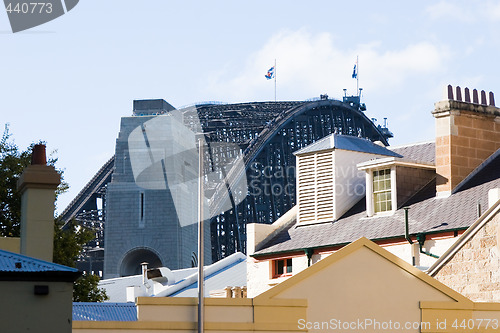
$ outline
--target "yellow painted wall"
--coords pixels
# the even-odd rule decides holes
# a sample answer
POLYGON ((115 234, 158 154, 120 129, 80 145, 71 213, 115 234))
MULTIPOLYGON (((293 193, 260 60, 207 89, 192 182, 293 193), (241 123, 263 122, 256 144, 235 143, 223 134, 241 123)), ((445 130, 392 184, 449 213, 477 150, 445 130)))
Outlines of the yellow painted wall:
MULTIPOLYGON (((296 323, 299 318, 305 317, 307 304, 306 300, 288 300, 284 301, 264 300, 257 302, 252 299, 244 299, 206 298, 205 303, 205 332, 236 332, 240 333, 249 332, 299 332, 296 323)), ((166 297, 162 298, 142 297, 137 299, 138 317, 138 322, 96 322, 76 321, 73 325, 73 332, 83 333, 92 332, 153 332, 197 332, 197 298, 182 298, 166 297)))
POLYGON ((1 297, 0 314, 0 331, 12 333, 21 332, 71 332, 72 314, 72 298, 73 284, 70 282, 48 282, 16 281, 0 281, 0 293, 1 297), (34 295, 34 285, 49 285, 49 295, 34 295))
POLYGON ((0 249, 15 253, 20 253, 20 238, 18 237, 0 237, 0 249))
MULTIPOLYGON (((475 303, 412 266, 367 239, 360 239, 256 297, 252 299, 206 299, 206 312, 205 331, 210 332, 333 332, 381 332, 388 331, 421 332, 465 332, 452 327, 453 321, 489 319, 500 320, 500 304, 483 304, 475 303), (439 330, 436 325, 446 319, 448 324, 446 329, 439 330), (342 330, 346 322, 349 327, 342 330)), ((142 332, 196 332, 196 298, 137 298, 139 320, 135 322, 74 322, 73 331, 78 333, 113 332, 137 333, 142 332)), ((499 332, 490 325, 487 330, 484 325, 473 332, 499 332)))
MULTIPOLYGON (((286 281, 279 286, 261 295, 269 296, 273 299, 301 298, 308 299, 307 320, 313 328, 316 323, 320 323, 320 329, 313 329, 309 332, 324 332, 325 325, 337 331, 353 332, 351 327, 346 330, 338 329, 345 326, 341 322, 355 323, 358 330, 369 330, 369 325, 359 327, 360 323, 371 323, 376 326, 375 321, 382 323, 398 322, 402 325, 409 323, 420 322, 419 302, 425 300, 456 302, 460 295, 429 277, 422 272, 369 241, 365 239, 352 244, 328 257, 286 281)), ((418 332, 418 329, 409 329, 408 332, 418 332)), ((302 321, 301 328, 306 324, 302 321)))

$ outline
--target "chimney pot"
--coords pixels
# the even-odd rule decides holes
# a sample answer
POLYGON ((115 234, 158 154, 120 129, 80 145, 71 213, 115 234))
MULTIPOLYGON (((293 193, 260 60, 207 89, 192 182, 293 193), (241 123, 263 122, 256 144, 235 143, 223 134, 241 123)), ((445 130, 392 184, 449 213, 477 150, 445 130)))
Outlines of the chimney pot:
POLYGON ((456 89, 456 96, 455 100, 460 101, 462 101, 462 97, 461 90, 460 86, 457 86, 456 89))
POLYGON ((490 91, 489 94, 489 105, 491 106, 495 106, 494 93, 490 91))
POLYGON ((486 98, 486 94, 484 90, 481 90, 481 103, 482 105, 486 105, 488 104, 486 98))
POLYGON ((46 160, 46 146, 43 144, 35 144, 32 152, 31 165, 46 165, 47 161, 46 160))
POLYGON ((473 89, 473 103, 475 104, 479 104, 478 92, 477 89, 473 89))
POLYGON ((453 97, 453 87, 450 85, 448 85, 447 88, 447 99, 451 100, 455 99, 453 97))
POLYGON ((471 101, 470 95, 470 91, 468 87, 467 86, 464 90, 464 101, 468 103, 472 102, 471 101))

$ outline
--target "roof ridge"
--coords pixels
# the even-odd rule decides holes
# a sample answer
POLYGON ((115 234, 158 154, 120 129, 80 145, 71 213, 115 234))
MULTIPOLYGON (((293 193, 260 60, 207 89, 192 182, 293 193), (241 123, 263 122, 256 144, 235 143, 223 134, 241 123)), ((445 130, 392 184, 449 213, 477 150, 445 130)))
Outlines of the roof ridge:
MULTIPOLYGON (((47 268, 49 270, 56 271, 58 267, 63 271, 72 271, 77 272, 78 270, 74 268, 59 264, 32 257, 25 255, 4 250, 0 249, 0 257, 4 257, 7 261, 11 260, 12 261, 22 261, 26 262, 43 267, 47 268)), ((0 267, 0 271, 12 271, 7 267, 0 267)), ((18 271, 24 271, 23 268, 19 268, 18 271)))
POLYGON ((454 188, 451 193, 452 194, 459 192, 469 181, 486 167, 494 160, 498 157, 500 156, 500 148, 499 148, 478 166, 454 188))
POLYGON ((435 143, 435 140, 430 140, 426 141, 422 141, 413 143, 403 144, 395 146, 389 146, 388 150, 389 149, 396 149, 400 148, 411 147, 419 145, 429 144, 431 143, 435 143))

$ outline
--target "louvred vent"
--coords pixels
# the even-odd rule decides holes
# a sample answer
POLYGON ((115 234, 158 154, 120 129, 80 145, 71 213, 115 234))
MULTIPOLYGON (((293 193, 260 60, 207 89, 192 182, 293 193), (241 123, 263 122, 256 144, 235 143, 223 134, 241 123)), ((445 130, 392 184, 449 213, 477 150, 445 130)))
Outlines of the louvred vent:
POLYGON ((333 178, 334 174, 333 165, 333 152, 329 152, 319 153, 298 157, 298 197, 299 211, 298 215, 299 223, 314 223, 332 221, 334 220, 334 185, 333 178))

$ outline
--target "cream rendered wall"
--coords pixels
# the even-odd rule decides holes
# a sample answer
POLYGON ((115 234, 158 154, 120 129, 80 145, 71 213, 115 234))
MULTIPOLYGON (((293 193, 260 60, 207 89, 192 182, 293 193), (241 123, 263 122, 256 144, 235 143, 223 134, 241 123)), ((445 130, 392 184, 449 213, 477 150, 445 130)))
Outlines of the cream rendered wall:
MULTIPOLYGON (((419 307, 419 302, 424 300, 441 301, 454 301, 453 299, 378 254, 367 248, 363 247, 333 263, 325 267, 320 271, 305 278, 275 295, 272 299, 297 299, 308 298, 307 322, 327 322, 332 319, 344 321, 353 321, 369 319, 375 319, 380 322, 420 322, 421 315, 419 307)), ((419 329, 409 329, 404 332, 419 332, 419 329)), ((313 329, 308 332, 325 332, 325 330, 317 330, 313 329)), ((350 330, 335 330, 339 332, 354 332, 350 330)), ((365 331, 382 331, 366 329, 365 331)))
MULTIPOLYGON (((252 298, 268 290, 274 286, 288 279, 291 276, 276 278, 272 278, 272 260, 256 260, 252 257, 248 257, 247 262, 247 297, 252 298)), ((305 256, 296 256, 292 257, 292 276, 305 269, 308 267, 307 257, 305 256)), ((310 264, 315 262, 313 257, 310 264)))
MULTIPOLYGON (((440 256, 445 253, 458 238, 459 237, 450 237, 452 238, 447 238, 432 240, 426 240, 423 247, 424 251, 440 256)), ((411 264, 412 262, 412 258, 411 247, 409 243, 401 243, 394 245, 389 245, 381 246, 385 249, 411 264)), ((437 259, 432 257, 425 254, 419 253, 419 247, 418 242, 414 241, 415 252, 416 256, 416 266, 425 267, 430 267, 437 259)))
POLYGON ((72 329, 72 301, 73 283, 68 282, 0 281, 0 292, 2 304, 0 314, 0 331, 12 333, 21 332, 53 332, 70 333, 72 329), (49 295, 34 295, 34 285, 47 285, 49 288, 49 295))
MULTIPOLYGON (((250 299, 266 291, 275 285, 289 278, 287 277, 274 279, 270 278, 272 272, 271 261, 275 259, 257 260, 248 256, 247 263, 247 294, 250 299)), ((424 250, 433 254, 440 256, 459 238, 457 237, 432 240, 427 240, 424 244, 424 250)), ((402 259, 407 263, 412 264, 412 249, 409 243, 400 242, 393 245, 382 245, 383 248, 402 259)), ((437 259, 429 256, 425 254, 419 253, 419 244, 415 241, 413 245, 416 258, 416 266, 423 268, 430 267, 437 259)), ((292 276, 307 268, 307 258, 305 254, 301 256, 294 256, 292 259, 292 276)), ((311 264, 315 264, 329 256, 334 252, 320 252, 313 255, 311 260, 311 264)), ((279 258, 286 258, 285 253, 279 258)))
POLYGON ((356 203, 365 196, 366 185, 365 184, 365 171, 361 171, 355 166, 359 163, 368 161, 375 158, 380 158, 385 156, 371 154, 359 152, 336 149, 334 152, 334 163, 335 175, 334 179, 335 189, 335 216, 337 220, 339 218, 344 214, 356 203))

